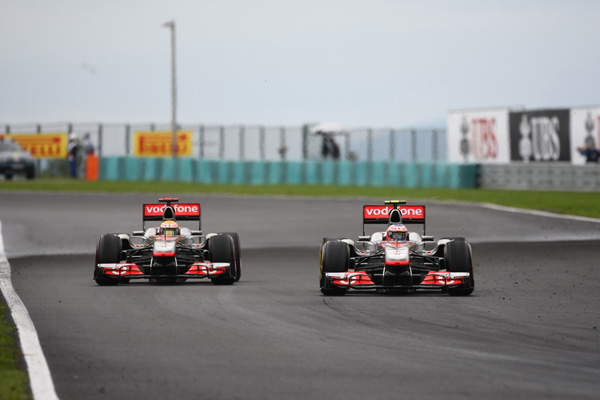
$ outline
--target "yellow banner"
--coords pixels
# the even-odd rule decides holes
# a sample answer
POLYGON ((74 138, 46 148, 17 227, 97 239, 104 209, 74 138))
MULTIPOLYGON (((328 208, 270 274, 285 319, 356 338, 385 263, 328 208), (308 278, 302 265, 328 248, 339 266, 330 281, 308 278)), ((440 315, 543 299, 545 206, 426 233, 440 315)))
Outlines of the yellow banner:
POLYGON ((67 154, 67 133, 43 133, 41 134, 7 134, 3 136, 11 138, 17 142, 26 150, 30 152, 33 157, 38 159, 47 158, 66 158, 67 154))
MULTIPOLYGON (((171 131, 136 131, 134 134, 134 155, 140 157, 168 157, 172 156, 172 135, 171 131)), ((192 131, 178 131, 176 136, 177 156, 192 156, 192 131)))

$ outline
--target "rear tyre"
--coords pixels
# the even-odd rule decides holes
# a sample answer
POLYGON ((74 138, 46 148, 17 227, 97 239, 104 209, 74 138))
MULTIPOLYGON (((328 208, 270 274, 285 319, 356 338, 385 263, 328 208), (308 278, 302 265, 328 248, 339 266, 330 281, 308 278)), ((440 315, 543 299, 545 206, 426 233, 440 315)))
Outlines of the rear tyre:
POLYGON ((223 235, 229 235, 232 239, 234 244, 234 248, 235 256, 234 254, 235 264, 235 282, 239 281, 241 277, 242 266, 241 259, 241 254, 240 241, 238 233, 232 232, 219 233, 223 235))
POLYGON ((98 285, 102 286, 117 285, 119 282, 119 278, 107 276, 103 273, 100 270, 96 265, 100 263, 116 263, 120 262, 121 252, 121 241, 119 237, 113 234, 106 234, 101 236, 97 246, 96 255, 95 259, 96 263, 94 271, 94 279, 98 285))
POLYGON ((463 239, 446 243, 444 258, 447 270, 450 272, 466 272, 470 274, 467 284, 456 288, 449 288, 447 292, 451 295, 460 296, 466 296, 471 294, 474 290, 475 285, 474 280, 472 257, 471 247, 469 243, 463 239))
POLYGON ((335 287, 327 287, 327 283, 325 277, 325 273, 340 272, 346 272, 348 269, 350 254, 349 247, 347 243, 339 241, 327 241, 322 247, 320 257, 320 286, 321 292, 325 295, 332 295, 336 296, 345 294, 349 290, 335 287))
POLYGON ((219 234, 210 238, 208 242, 208 249, 210 253, 210 262, 222 262, 230 264, 229 274, 211 279, 214 285, 230 285, 234 283, 236 279, 235 266, 235 256, 234 243, 231 236, 223 234, 224 235, 219 234))

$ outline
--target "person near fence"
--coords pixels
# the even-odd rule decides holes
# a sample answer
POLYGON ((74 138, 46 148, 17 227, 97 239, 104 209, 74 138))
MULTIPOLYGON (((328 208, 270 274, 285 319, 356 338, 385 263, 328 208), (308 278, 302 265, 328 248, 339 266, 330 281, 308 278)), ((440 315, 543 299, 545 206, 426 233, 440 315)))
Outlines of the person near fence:
POLYGON ((91 140, 90 134, 91 133, 87 132, 84 134, 83 143, 83 149, 85 153, 85 160, 83 163, 83 175, 86 179, 88 170, 87 166, 89 162, 90 161, 88 161, 90 157, 95 155, 95 148, 91 140))
POLYGON ((94 155, 95 152, 95 148, 91 140, 90 134, 88 131, 84 136, 83 142, 83 146, 86 156, 94 155))
POLYGON ((339 146, 335 140, 333 134, 329 133, 322 133, 323 139, 322 143, 321 152, 323 159, 330 157, 335 160, 338 160, 340 157, 340 150, 339 146))
POLYGON ((600 150, 596 148, 589 146, 584 146, 577 148, 580 153, 580 154, 586 157, 586 163, 598 163, 600 158, 600 150))
POLYGON ((69 139, 67 147, 67 157, 69 165, 70 174, 72 178, 76 179, 78 177, 77 170, 77 161, 79 149, 78 139, 76 133, 72 132, 69 136, 69 139))

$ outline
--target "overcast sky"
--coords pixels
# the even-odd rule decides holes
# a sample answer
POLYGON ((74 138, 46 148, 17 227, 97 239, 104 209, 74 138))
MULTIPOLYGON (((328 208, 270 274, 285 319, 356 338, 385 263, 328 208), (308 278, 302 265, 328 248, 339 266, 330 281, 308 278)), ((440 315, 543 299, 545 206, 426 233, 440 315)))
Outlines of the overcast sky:
POLYGON ((338 121, 349 126, 401 127, 444 123, 447 110, 501 106, 534 108, 578 106, 600 104, 600 1, 537 1, 271 0, 118 0, 0 0, 0 123, 45 122, 170 122, 170 33, 163 23, 176 20, 178 96, 178 119, 181 123, 299 125, 307 122, 338 121))

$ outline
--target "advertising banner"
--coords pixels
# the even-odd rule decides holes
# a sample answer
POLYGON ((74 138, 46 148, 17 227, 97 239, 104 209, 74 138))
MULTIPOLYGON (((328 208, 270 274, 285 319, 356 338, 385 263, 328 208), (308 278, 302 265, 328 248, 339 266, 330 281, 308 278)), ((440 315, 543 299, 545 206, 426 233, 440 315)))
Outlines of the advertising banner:
POLYGON ((504 108, 500 109, 452 111, 448 114, 447 137, 447 154, 449 162, 509 163, 510 157, 509 132, 508 120, 509 109, 504 108))
POLYGON ((570 109, 551 109, 510 113, 510 131, 511 161, 534 162, 571 161, 570 136, 570 109))
POLYGON ((47 159, 66 158, 67 154, 67 133, 45 133, 41 134, 7 134, 3 136, 14 139, 17 142, 35 158, 40 159, 46 158, 47 159))
POLYGON ((570 114, 571 148, 571 160, 573 164, 580 165, 586 163, 586 156, 581 154, 580 150, 589 149, 600 149, 600 106, 595 107, 590 107, 572 108, 570 114))
MULTIPOLYGON (((168 157, 172 156, 172 135, 171 131, 137 131, 133 133, 134 145, 134 155, 140 157, 168 157)), ((178 131, 176 136, 177 156, 192 156, 192 131, 178 131)))

